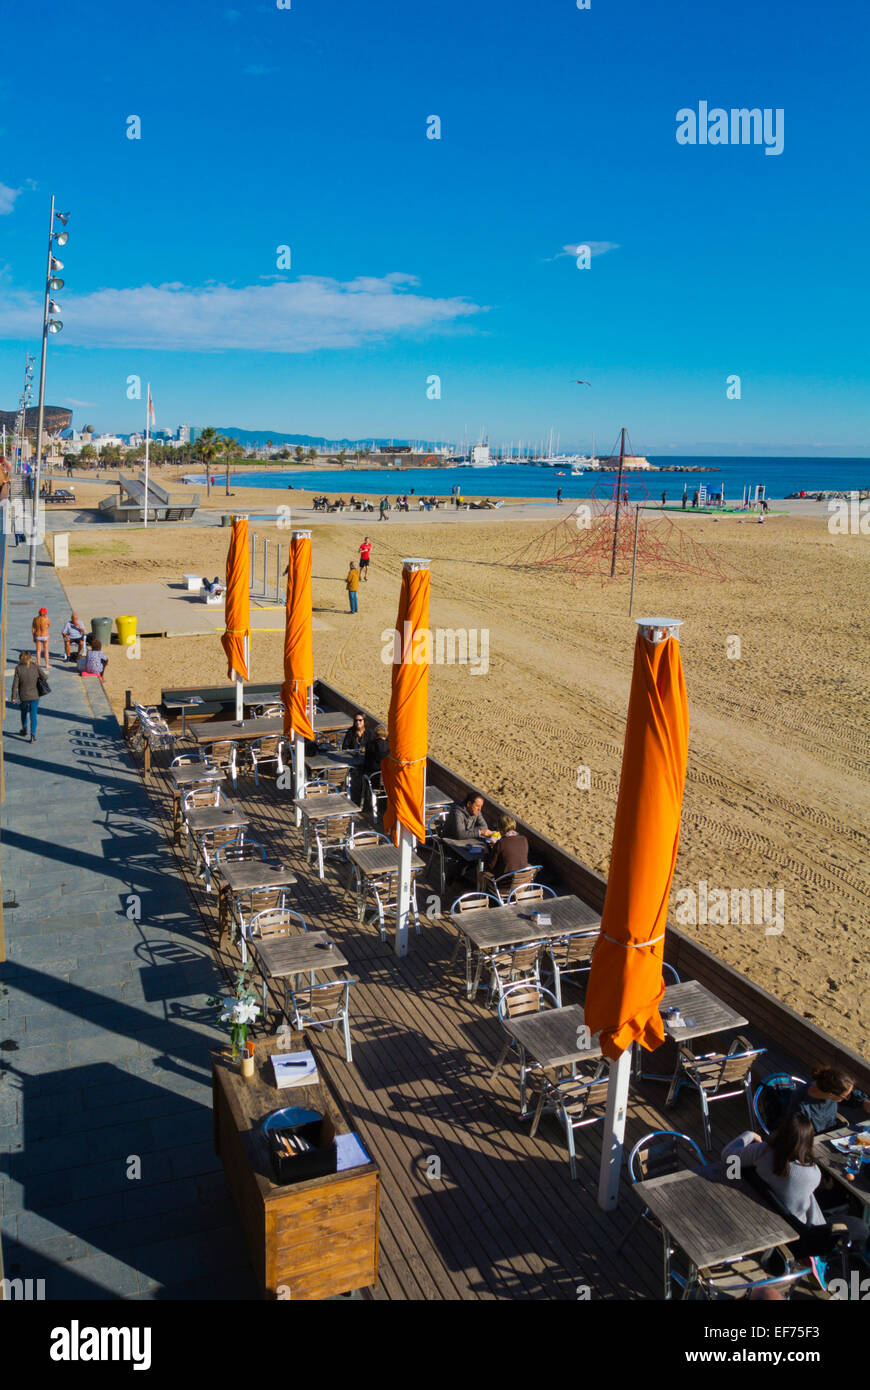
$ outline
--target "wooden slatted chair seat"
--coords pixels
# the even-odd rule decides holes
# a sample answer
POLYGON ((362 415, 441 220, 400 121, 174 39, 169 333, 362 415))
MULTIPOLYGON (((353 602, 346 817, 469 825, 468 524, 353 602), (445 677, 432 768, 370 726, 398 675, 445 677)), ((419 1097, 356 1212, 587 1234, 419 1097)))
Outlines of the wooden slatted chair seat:
POLYGON ((707 1150, 711 1148, 712 1140, 709 1116, 710 1101, 730 1098, 743 1092, 747 1107, 750 1127, 754 1121, 751 1084, 752 1066, 766 1049, 754 1049, 745 1037, 739 1035, 731 1044, 727 1053, 717 1053, 695 1056, 686 1044, 679 1046, 677 1068, 665 1103, 672 1103, 683 1083, 693 1085, 700 1100, 707 1150))
POLYGON ((352 1053, 349 1018, 350 986, 358 982, 354 979, 346 978, 338 981, 331 981, 312 985, 300 990, 289 989, 289 1011, 294 1029, 300 1031, 307 1027, 320 1028, 328 1026, 336 1027, 341 1025, 344 1034, 346 1058, 349 1064, 352 1060, 352 1053))

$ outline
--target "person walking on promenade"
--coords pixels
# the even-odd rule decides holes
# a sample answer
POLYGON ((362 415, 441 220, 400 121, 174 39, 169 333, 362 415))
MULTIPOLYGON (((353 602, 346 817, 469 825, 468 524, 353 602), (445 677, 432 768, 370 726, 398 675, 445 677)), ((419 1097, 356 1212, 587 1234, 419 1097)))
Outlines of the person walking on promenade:
POLYGON ((346 587, 348 592, 350 611, 353 614, 358 612, 358 601, 359 573, 356 561, 351 561, 349 571, 346 580, 346 587))
POLYGON ((561 503, 562 497, 562 487, 557 488, 556 498, 557 504, 561 503))
POLYGON ((32 629, 32 635, 35 643, 37 667, 42 664, 48 669, 49 665, 49 650, 50 620, 47 615, 47 611, 43 606, 33 620, 32 629), (41 648, 44 655, 44 664, 40 662, 41 648))
POLYGON ((38 684, 39 676, 39 666, 33 662, 30 651, 22 651, 14 673, 11 694, 11 703, 21 702, 21 737, 27 737, 28 720, 30 731, 30 743, 36 743, 39 694, 38 684))
POLYGON ((368 571, 370 562, 371 544, 369 537, 367 535, 359 547, 360 561, 360 577, 367 583, 368 571))
POLYGON ((666 490, 663 490, 661 496, 662 504, 663 508, 666 504, 666 500, 667 496, 666 490))
POLYGON ((386 497, 380 500, 379 509, 379 521, 385 521, 387 518, 386 514, 387 502, 386 497))

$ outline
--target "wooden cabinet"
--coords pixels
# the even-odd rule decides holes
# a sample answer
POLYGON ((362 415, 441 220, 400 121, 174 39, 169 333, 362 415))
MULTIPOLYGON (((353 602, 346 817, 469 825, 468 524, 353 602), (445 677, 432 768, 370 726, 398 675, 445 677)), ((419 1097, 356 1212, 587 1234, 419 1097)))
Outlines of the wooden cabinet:
MULTIPOLYGON (((254 1270, 266 1298, 315 1300, 376 1285, 378 1268, 379 1172, 374 1162, 286 1186, 276 1183, 262 1124, 269 1114, 284 1107, 301 1106, 329 1116, 337 1135, 350 1133, 353 1128, 328 1078, 322 1057, 315 1052, 320 1080, 317 1085, 277 1090, 269 1057, 280 1051, 275 1037, 256 1043, 254 1079, 243 1080, 236 1063, 221 1053, 212 1053, 215 1144, 246 1235, 254 1270)), ((311 1045, 300 1034, 293 1038, 293 1051, 311 1045)))

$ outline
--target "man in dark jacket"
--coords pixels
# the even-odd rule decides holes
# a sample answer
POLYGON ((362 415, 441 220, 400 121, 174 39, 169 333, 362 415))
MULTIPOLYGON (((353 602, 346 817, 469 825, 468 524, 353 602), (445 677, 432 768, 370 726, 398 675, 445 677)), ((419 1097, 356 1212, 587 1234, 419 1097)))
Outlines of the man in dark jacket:
POLYGON ((464 803, 458 802, 454 803, 449 812, 444 832, 447 837, 462 840, 490 838, 493 833, 489 828, 482 814, 483 798, 471 792, 464 803))

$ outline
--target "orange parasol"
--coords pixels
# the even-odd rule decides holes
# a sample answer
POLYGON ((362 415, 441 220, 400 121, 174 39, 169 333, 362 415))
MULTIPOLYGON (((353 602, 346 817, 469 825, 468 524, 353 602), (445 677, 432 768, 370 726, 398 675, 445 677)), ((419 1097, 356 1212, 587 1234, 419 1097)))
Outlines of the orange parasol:
POLYGON ((313 739, 314 734, 308 709, 308 693, 313 681, 312 610, 311 576, 312 572, 311 531, 292 533, 289 552, 286 599, 284 653, 284 681, 281 692, 284 709, 284 735, 313 739))
POLYGON ((651 619, 641 621, 637 638, 607 890, 599 939, 594 952, 585 1005, 585 1022, 593 1034, 600 1031, 602 1054, 615 1060, 635 1041, 650 1051, 665 1041, 658 1007, 663 994, 662 964, 668 904, 679 840, 681 807, 688 749, 688 708, 678 639, 668 634, 676 628, 675 620, 651 619))
POLYGON ((430 653, 429 614, 430 575, 426 561, 405 560, 396 629, 402 657, 393 663, 388 729, 390 754, 381 765, 383 784, 389 798, 384 815, 384 826, 398 844, 401 827, 421 841, 425 839, 424 793, 428 742, 428 694, 430 653))
POLYGON ((250 571, 248 517, 234 517, 231 538, 227 557, 225 611, 225 631, 221 639, 228 661, 230 678, 247 680, 249 675, 247 654, 250 634, 250 604, 249 593, 250 571))

